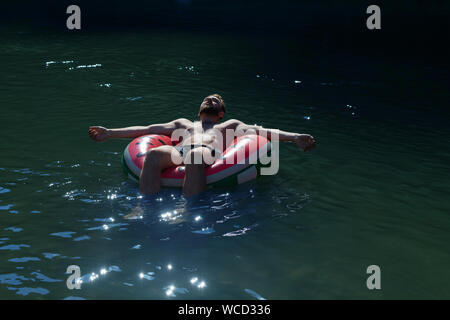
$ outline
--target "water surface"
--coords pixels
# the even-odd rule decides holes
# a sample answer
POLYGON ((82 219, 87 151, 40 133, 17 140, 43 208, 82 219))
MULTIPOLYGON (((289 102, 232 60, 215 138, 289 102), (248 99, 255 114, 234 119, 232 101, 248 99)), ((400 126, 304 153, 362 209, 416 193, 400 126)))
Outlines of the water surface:
POLYGON ((316 53, 306 50, 292 51, 291 39, 185 32, 172 30, 108 32, 72 35, 17 29, 1 31, 0 58, 1 151, 0 174, 0 297, 4 299, 262 299, 313 299, 450 298, 449 255, 449 132, 442 103, 449 96, 442 82, 449 77, 430 63, 409 62, 399 65, 392 60, 340 53, 316 53), (319 144, 312 153, 303 153, 290 144, 282 144, 279 174, 232 188, 214 188, 194 199, 185 199, 179 189, 164 189, 157 197, 141 198, 135 184, 122 173, 120 159, 127 139, 95 143, 87 136, 88 125, 119 127, 166 122, 182 116, 193 120, 204 95, 219 92, 227 103, 228 117, 288 131, 312 133, 319 144), (374 292, 366 288, 366 268, 375 263, 382 270, 382 290, 374 292), (82 290, 66 289, 67 266, 79 265, 83 276, 82 290), (140 210, 143 219, 125 220, 124 215, 140 210))

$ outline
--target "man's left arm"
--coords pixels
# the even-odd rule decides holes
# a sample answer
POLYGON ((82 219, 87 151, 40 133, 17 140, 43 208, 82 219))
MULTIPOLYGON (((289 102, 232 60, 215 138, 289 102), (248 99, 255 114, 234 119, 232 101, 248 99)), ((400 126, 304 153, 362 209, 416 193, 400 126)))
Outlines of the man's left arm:
POLYGON ((246 133, 253 133, 267 137, 269 140, 276 139, 280 141, 290 142, 294 142, 298 147, 304 151, 310 150, 314 148, 316 143, 314 138, 308 134, 303 134, 284 131, 278 129, 274 129, 264 128, 261 126, 253 125, 249 125, 237 120, 232 126, 236 127, 235 131, 242 131, 246 133))

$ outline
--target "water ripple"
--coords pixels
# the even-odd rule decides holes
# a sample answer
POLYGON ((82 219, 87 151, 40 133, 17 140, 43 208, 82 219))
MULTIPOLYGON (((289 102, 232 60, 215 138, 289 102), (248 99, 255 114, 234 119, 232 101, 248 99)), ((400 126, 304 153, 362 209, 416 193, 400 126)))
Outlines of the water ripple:
POLYGON ((264 298, 260 295, 254 291, 250 289, 245 289, 244 291, 248 293, 255 298, 259 300, 267 300, 264 298))
POLYGON ((13 258, 8 260, 8 261, 13 262, 21 263, 24 262, 35 261, 39 261, 41 260, 37 257, 23 257, 21 258, 13 258))
POLYGON ((0 247, 0 250, 4 250, 15 251, 19 250, 23 247, 28 248, 26 247, 30 247, 29 245, 23 244, 14 245, 16 244, 11 244, 9 245, 5 245, 7 246, 0 247))
POLYGON ((50 291, 44 288, 39 287, 35 288, 27 287, 20 288, 8 287, 9 290, 16 291, 17 289, 17 292, 16 293, 20 295, 26 296, 32 293, 40 294, 41 295, 45 295, 49 293, 50 291))
POLYGON ((73 233, 74 234, 77 232, 67 231, 66 232, 62 232, 52 233, 49 235, 65 238, 71 238, 73 233))
POLYGON ((6 188, 0 187, 0 194, 7 193, 11 191, 11 190, 6 188))
POLYGON ((11 273, 7 274, 0 274, 0 283, 2 284, 17 285, 21 285, 22 283, 22 281, 26 281, 31 280, 23 276, 19 275, 18 275, 15 273, 11 273))

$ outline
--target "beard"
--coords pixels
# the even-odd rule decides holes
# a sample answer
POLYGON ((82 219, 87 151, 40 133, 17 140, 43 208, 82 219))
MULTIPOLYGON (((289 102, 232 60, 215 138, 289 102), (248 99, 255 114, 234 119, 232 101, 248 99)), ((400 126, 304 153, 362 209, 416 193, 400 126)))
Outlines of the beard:
POLYGON ((220 111, 220 107, 217 107, 211 104, 201 104, 199 111, 200 114, 204 113, 205 114, 218 116, 220 111))

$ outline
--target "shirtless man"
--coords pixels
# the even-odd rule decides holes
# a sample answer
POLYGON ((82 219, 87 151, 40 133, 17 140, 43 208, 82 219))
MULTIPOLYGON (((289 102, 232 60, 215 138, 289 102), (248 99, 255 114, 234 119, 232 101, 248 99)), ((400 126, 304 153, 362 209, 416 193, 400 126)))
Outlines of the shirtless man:
POLYGON ((183 163, 185 167, 185 177, 183 185, 184 196, 191 196, 206 190, 205 166, 211 163, 207 163, 206 159, 216 158, 227 147, 225 135, 227 129, 246 132, 251 131, 265 136, 270 140, 272 135, 278 135, 279 141, 285 141, 294 142, 302 151, 307 151, 315 147, 315 139, 310 135, 287 132, 275 129, 267 129, 254 125, 248 125, 234 118, 219 124, 225 113, 225 103, 221 96, 217 94, 206 96, 200 106, 198 114, 200 121, 195 122, 182 118, 163 124, 155 124, 147 126, 138 126, 116 129, 109 129, 98 126, 90 126, 88 135, 95 141, 100 142, 112 138, 134 138, 148 134, 161 134, 170 136, 177 130, 185 131, 184 139, 175 147, 166 145, 157 147, 148 151, 139 179, 139 191, 144 194, 153 194, 159 192, 161 185, 161 173, 164 169, 183 163), (218 140, 226 142, 220 146, 216 145, 218 140), (221 134, 224 139, 217 139, 217 133, 221 134), (199 163, 196 159, 201 159, 199 163))

